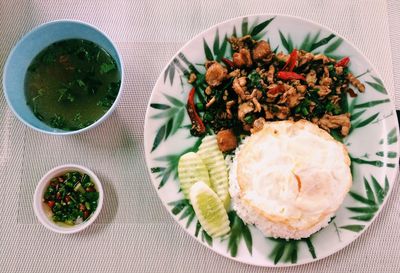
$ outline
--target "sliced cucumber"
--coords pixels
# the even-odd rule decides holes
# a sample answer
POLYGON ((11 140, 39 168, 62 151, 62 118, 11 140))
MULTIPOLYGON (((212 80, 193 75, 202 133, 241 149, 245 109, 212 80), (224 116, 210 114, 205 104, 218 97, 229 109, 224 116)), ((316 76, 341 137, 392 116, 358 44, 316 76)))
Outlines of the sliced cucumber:
POLYGON ((190 200, 197 217, 203 229, 212 237, 217 237, 222 236, 226 234, 230 231, 229 220, 227 213, 221 200, 213 190, 207 185, 203 182, 199 181, 192 186, 190 190, 190 200))
POLYGON ((214 135, 204 137, 200 146, 198 153, 201 158, 205 164, 209 172, 210 178, 210 183, 212 188, 217 194, 222 201, 226 210, 229 210, 230 201, 228 176, 228 172, 226 164, 222 153, 218 147, 216 136, 214 135))
POLYGON ((181 156, 179 160, 178 167, 178 174, 180 183, 180 187, 185 197, 185 198, 189 199, 189 193, 191 186, 195 183, 199 181, 204 181, 208 185, 210 185, 209 176, 208 171, 200 156, 193 152, 189 152, 181 156))

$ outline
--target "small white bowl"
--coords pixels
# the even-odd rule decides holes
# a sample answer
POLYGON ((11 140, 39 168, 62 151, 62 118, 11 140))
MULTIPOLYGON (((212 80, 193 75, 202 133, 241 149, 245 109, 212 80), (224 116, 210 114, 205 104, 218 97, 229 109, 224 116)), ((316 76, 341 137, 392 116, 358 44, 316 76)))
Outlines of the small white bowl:
POLYGON ((102 208, 103 202, 103 189, 99 179, 91 170, 83 166, 72 164, 66 164, 54 168, 48 172, 42 177, 37 186, 34 195, 33 205, 35 214, 40 222, 42 224, 51 231, 64 234, 70 234, 75 233, 81 231, 86 228, 93 223, 98 216, 102 208), (63 174, 69 171, 77 171, 82 173, 86 173, 90 177, 96 188, 99 193, 98 205, 96 209, 88 219, 79 224, 69 227, 70 226, 65 227, 57 224, 51 219, 52 212, 43 201, 44 194, 46 190, 49 185, 51 179, 58 176, 63 174))

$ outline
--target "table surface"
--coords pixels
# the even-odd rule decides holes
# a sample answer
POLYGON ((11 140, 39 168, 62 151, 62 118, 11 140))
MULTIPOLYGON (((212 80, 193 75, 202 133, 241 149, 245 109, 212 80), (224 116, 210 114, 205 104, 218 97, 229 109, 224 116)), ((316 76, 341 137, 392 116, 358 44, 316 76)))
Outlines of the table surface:
POLYGON ((342 251, 322 260, 293 268, 268 269, 241 264, 218 255, 195 241, 176 223, 163 206, 150 180, 144 160, 143 137, 143 126, 146 107, 154 83, 168 61, 181 46, 199 32, 221 21, 238 16, 257 13, 280 13, 300 16, 328 26, 351 41, 370 59, 382 76, 388 90, 395 101, 396 108, 400 110, 400 94, 395 94, 394 90, 400 90, 400 2, 396 0, 352 0, 334 1, 328 0, 274 1, 270 0, 250 1, 229 0, 213 1, 207 0, 191 1, 179 0, 163 1, 97 0, 91 1, 75 0, 61 1, 39 0, 21 1, 1 0, 0 5, 0 71, 2 75, 5 61, 12 47, 29 30, 39 24, 52 20, 65 18, 82 20, 94 24, 105 32, 115 41, 123 56, 126 73, 126 82, 123 96, 117 109, 107 121, 95 129, 76 136, 60 137, 44 135, 28 128, 15 118, 7 106, 2 92, 0 92, 0 205, 0 268, 6 272, 172 272, 388 272, 398 272, 400 265, 400 204, 397 199, 400 192, 398 182, 394 187, 386 206, 371 227, 358 239, 342 251), (83 232, 73 235, 60 235, 47 231, 35 218, 32 207, 32 198, 35 187, 41 176, 52 167, 66 163, 75 163, 85 165, 97 173, 105 188, 105 204, 99 217, 93 225, 83 232))

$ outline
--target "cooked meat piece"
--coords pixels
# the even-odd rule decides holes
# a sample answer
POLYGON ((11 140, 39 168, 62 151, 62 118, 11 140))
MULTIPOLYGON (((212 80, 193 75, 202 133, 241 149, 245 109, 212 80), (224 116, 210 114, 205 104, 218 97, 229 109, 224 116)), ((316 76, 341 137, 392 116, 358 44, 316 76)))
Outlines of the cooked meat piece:
POLYGON ((335 61, 331 59, 325 55, 321 54, 318 54, 314 56, 313 60, 315 61, 322 60, 323 64, 325 64, 333 61, 335 61))
POLYGON ((253 49, 252 55, 254 60, 257 61, 269 62, 271 61, 273 56, 269 43, 263 40, 259 41, 259 43, 258 41, 253 49))
POLYGON ((286 63, 289 58, 289 55, 284 54, 283 52, 280 52, 277 54, 276 55, 277 60, 281 62, 285 62, 286 63))
POLYGON ((243 47, 240 51, 233 54, 233 62, 236 67, 248 67, 252 65, 252 61, 251 57, 250 52, 248 49, 244 48, 243 47))
POLYGON ((262 105, 263 108, 265 113, 265 119, 268 120, 273 120, 274 118, 274 116, 271 110, 268 105, 262 105))
POLYGON ((256 97, 253 97, 252 99, 253 105, 254 103, 255 108, 254 112, 261 112, 262 107, 261 106, 256 97))
POLYGON ((353 86, 355 86, 362 94, 365 90, 365 88, 364 84, 363 84, 351 73, 350 72, 347 76, 348 79, 353 86))
POLYGON ((238 119, 243 122, 246 115, 247 114, 254 111, 254 106, 252 102, 247 102, 240 104, 238 108, 238 119))
POLYGON ((330 93, 331 91, 327 86, 319 85, 314 87, 319 90, 317 92, 320 97, 324 97, 330 93))
POLYGON ((273 106, 275 111, 274 114, 278 119, 283 120, 287 118, 290 112, 290 110, 289 108, 285 106, 280 106, 277 105, 273 106))
POLYGON ((331 85, 332 81, 332 79, 328 77, 326 77, 322 78, 319 82, 319 84, 325 86, 329 87, 331 85))
POLYGON ((222 65, 217 62, 209 62, 209 65, 206 65, 207 69, 205 77, 206 81, 210 86, 215 87, 221 84, 223 80, 227 79, 227 70, 222 65))
POLYGON ((233 78, 241 76, 240 75, 240 69, 236 69, 232 71, 231 71, 228 76, 229 78, 233 78))
POLYGON ((191 84, 195 82, 197 78, 195 73, 190 73, 188 81, 189 84, 191 84))
POLYGON ((296 88, 297 91, 302 94, 306 93, 307 89, 307 86, 305 85, 297 85, 296 88))
POLYGON ((331 129, 341 128, 341 133, 343 136, 347 136, 349 132, 351 124, 350 121, 350 115, 351 114, 347 113, 345 114, 337 115, 333 115, 325 114, 322 118, 318 120, 318 125, 323 129, 329 132, 330 132, 330 128, 331 129))
POLYGON ((262 117, 261 117, 257 119, 253 122, 253 128, 251 129, 251 133, 253 134, 263 129, 263 127, 266 122, 264 118, 262 117))
POLYGON ((236 104, 237 103, 233 100, 229 101, 226 104, 226 108, 227 118, 230 119, 233 117, 231 110, 232 106, 236 104))
POLYGON ((206 107, 207 108, 208 108, 213 104, 215 103, 216 99, 216 97, 214 96, 210 99, 211 100, 207 102, 206 107))
POLYGON ((207 86, 205 90, 205 94, 207 95, 211 95, 212 94, 212 90, 210 86, 207 86))
POLYGON ((233 80, 232 87, 236 94, 243 100, 245 100, 246 96, 246 90, 247 92, 246 84, 247 82, 246 77, 239 77, 241 78, 236 78, 233 80))
POLYGON ((256 41, 252 39, 250 35, 247 35, 240 38, 235 37, 233 36, 227 40, 231 43, 232 48, 234 51, 238 51, 243 48, 248 48, 253 46, 255 42, 256 41))
POLYGON ((336 95, 334 95, 330 97, 330 100, 332 104, 337 105, 339 104, 340 100, 340 96, 336 95))
POLYGON ((238 144, 237 139, 234 133, 231 129, 225 129, 227 130, 222 130, 217 133, 217 141, 219 149, 222 152, 228 152, 233 150, 236 149, 237 145, 238 144))
POLYGON ((298 61, 298 66, 301 66, 313 60, 314 56, 312 53, 306 52, 302 50, 300 50, 298 54, 299 54, 298 61))
POLYGON ((304 96, 298 93, 297 92, 295 88, 287 84, 284 85, 286 91, 285 92, 282 96, 278 103, 286 103, 286 105, 290 108, 297 106, 304 97, 304 96))
POLYGON ((342 66, 339 66, 335 67, 335 73, 338 75, 342 75, 343 73, 343 67, 342 66))
POLYGON ((317 80, 317 75, 315 70, 310 70, 310 71, 306 76, 306 81, 310 87, 313 87, 317 80))
POLYGON ((267 80, 269 84, 275 83, 274 82, 274 78, 275 68, 272 64, 271 66, 270 64, 269 69, 267 73, 267 80))

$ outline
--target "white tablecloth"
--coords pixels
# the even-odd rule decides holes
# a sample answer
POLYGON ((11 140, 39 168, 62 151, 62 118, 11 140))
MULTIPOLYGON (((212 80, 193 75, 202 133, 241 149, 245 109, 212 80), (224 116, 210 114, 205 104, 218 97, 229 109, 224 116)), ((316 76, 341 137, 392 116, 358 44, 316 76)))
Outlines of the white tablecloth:
POLYGON ((77 136, 63 137, 48 136, 31 130, 15 118, 7 106, 2 91, 0 95, 0 272, 219 272, 390 272, 400 272, 400 221, 399 184, 395 185, 388 203, 374 223, 359 239, 343 250, 323 260, 294 268, 284 268, 272 270, 241 264, 220 256, 199 244, 174 222, 160 201, 150 181, 144 161, 143 140, 143 126, 146 105, 156 79, 173 54, 188 40, 201 31, 221 21, 238 16, 257 13, 280 13, 301 16, 328 26, 354 43, 372 62, 383 77, 388 90, 396 101, 396 108, 400 109, 400 91, 400 2, 396 0, 345 0, 341 1, 323 0, 267 0, 253 1, 223 0, 219 1, 205 0, 193 1, 177 0, 165 1, 95 0, 91 1, 79 0, 58 1, 34 0, 0 0, 0 72, 2 73, 6 57, 19 38, 36 25, 52 20, 66 18, 82 20, 94 24, 108 34, 115 41, 123 56, 126 70, 126 83, 123 97, 117 109, 111 117, 98 128, 77 136), (39 224, 33 213, 32 198, 35 187, 41 176, 50 168, 65 163, 77 163, 87 166, 97 173, 104 184, 106 197, 104 207, 98 219, 90 228, 76 235, 65 236, 52 233, 39 224))

